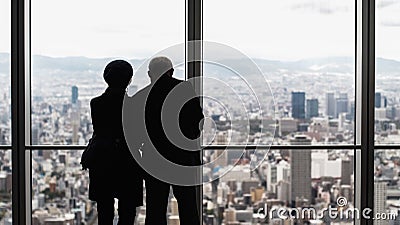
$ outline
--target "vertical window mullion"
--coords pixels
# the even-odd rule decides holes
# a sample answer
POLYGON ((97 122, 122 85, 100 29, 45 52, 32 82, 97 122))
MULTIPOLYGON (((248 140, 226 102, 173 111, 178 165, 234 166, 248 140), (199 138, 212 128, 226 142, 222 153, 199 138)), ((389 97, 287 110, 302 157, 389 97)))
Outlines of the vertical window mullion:
MULTIPOLYGON (((202 94, 202 79, 192 79, 195 78, 202 78, 202 38, 202 30, 203 32, 202 23, 202 0, 187 0, 186 5, 187 3, 186 11, 187 18, 186 25, 187 38, 186 47, 186 78, 193 84, 197 94, 201 96, 202 94)), ((199 185, 196 192, 197 194, 197 202, 199 215, 202 224, 202 201, 203 195, 202 185, 199 185)), ((199 178, 202 179, 202 174, 199 174, 199 178)), ((203 173, 201 169, 199 173, 203 173)))
MULTIPOLYGON (((361 104, 362 109, 361 126, 361 172, 361 186, 363 187, 361 191, 361 209, 368 208, 373 209, 374 183, 374 107, 375 85, 375 7, 375 0, 363 0, 362 3, 362 82, 362 100, 361 104)), ((361 217, 361 224, 373 225, 373 220, 361 217)))
POLYGON ((11 1, 12 6, 11 39, 11 102, 12 118, 12 176, 12 218, 13 224, 27 224, 26 216, 27 214, 26 205, 27 201, 26 194, 26 166, 25 157, 26 141, 25 137, 26 127, 25 119, 26 117, 25 98, 26 88, 25 84, 26 62, 27 53, 26 50, 26 34, 27 20, 26 16, 28 4, 26 4, 25 0, 17 0, 11 1))

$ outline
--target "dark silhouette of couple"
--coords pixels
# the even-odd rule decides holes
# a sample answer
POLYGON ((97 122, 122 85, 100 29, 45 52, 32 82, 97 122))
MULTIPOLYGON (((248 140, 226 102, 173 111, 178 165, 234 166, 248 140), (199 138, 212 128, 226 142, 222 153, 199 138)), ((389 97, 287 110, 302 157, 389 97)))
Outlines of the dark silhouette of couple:
MULTIPOLYGON (((104 70, 104 79, 109 86, 102 95, 92 99, 90 103, 94 135, 96 139, 95 158, 89 170, 90 183, 89 188, 89 198, 97 203, 99 225, 112 224, 114 217, 114 198, 118 199, 118 225, 133 225, 137 214, 137 207, 143 205, 143 180, 145 181, 146 195, 146 225, 167 225, 166 217, 169 193, 171 186, 174 195, 178 202, 180 225, 200 225, 200 212, 198 206, 196 191, 196 185, 185 185, 177 183, 172 183, 152 173, 158 170, 169 170, 157 155, 174 165, 191 166, 201 166, 201 156, 199 146, 196 152, 192 150, 197 147, 191 141, 199 139, 202 127, 203 115, 199 99, 195 94, 193 87, 188 81, 183 81, 173 78, 174 69, 171 60, 165 57, 155 57, 149 62, 148 73, 151 83, 131 97, 127 97, 126 90, 132 79, 133 73, 132 65, 123 60, 116 60, 109 63, 104 70), (176 126, 164 124, 171 121, 176 122, 176 126), (184 149, 186 144, 191 145, 191 150, 184 149)), ((172 177, 180 175, 178 170, 177 174, 168 174, 172 177)))

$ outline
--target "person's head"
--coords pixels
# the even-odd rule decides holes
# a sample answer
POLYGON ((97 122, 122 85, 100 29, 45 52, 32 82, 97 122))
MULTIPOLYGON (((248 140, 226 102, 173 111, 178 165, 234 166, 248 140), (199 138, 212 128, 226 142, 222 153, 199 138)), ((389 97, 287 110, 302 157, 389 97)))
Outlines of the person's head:
POLYGON ((148 69, 148 74, 152 82, 154 82, 160 77, 164 75, 168 76, 172 76, 174 71, 172 63, 170 59, 166 57, 162 56, 161 56, 151 59, 151 61, 149 63, 148 69))
POLYGON ((113 88, 117 88, 124 89, 128 86, 132 78, 133 74, 133 69, 130 63, 126 61, 122 60, 115 60, 107 64, 107 65, 104 70, 103 76, 105 80, 109 87, 113 88))

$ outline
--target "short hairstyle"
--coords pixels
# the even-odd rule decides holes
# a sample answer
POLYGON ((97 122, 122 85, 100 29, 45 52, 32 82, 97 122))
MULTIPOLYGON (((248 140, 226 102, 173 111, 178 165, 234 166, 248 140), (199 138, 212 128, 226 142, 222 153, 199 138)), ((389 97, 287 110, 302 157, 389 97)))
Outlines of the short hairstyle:
POLYGON ((130 63, 126 61, 122 60, 115 60, 111 62, 106 66, 106 67, 103 74, 104 79, 106 82, 110 87, 121 88, 125 88, 128 86, 131 79, 133 75, 133 69, 130 63))
POLYGON ((164 56, 161 56, 151 59, 148 66, 149 70, 153 76, 160 76, 173 69, 172 61, 168 58, 164 56))

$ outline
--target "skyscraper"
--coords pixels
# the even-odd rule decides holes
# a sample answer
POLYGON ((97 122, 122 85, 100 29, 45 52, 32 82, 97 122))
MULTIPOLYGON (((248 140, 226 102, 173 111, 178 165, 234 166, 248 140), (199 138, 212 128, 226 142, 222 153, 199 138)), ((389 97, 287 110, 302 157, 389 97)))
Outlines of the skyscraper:
POLYGON ((311 118, 320 116, 319 115, 319 106, 318 99, 307 99, 306 106, 306 118, 311 118))
POLYGON ((338 118, 339 114, 342 113, 347 113, 349 112, 348 107, 349 104, 347 94, 342 92, 336 100, 336 113, 335 118, 338 118))
MULTIPOLYGON (((382 181, 376 180, 374 182, 374 215, 376 215, 378 213, 382 214, 387 212, 386 209, 387 186, 387 183, 382 181)), ((386 225, 388 224, 388 220, 374 220, 374 225, 386 225)))
MULTIPOLYGON (((291 190, 291 201, 292 203, 296 201, 296 199, 307 199, 309 203, 311 200, 311 149, 301 150, 296 150, 290 150, 290 168, 291 190)), ((311 145, 311 140, 308 136, 304 135, 297 135, 290 140, 291 145, 311 145)))
POLYGON ((382 104, 381 100, 382 98, 381 94, 380 92, 376 92, 375 95, 375 108, 381 108, 382 104))
POLYGON ((72 91, 71 102, 72 104, 76 104, 78 100, 78 87, 76 86, 72 86, 72 91))
POLYGON ((350 185, 351 183, 351 177, 353 170, 351 161, 348 159, 343 159, 341 163, 341 184, 344 185, 350 185))
POLYGON ((326 115, 333 118, 333 116, 334 118, 336 114, 335 111, 335 94, 333 92, 330 92, 326 93, 326 115))
POLYGON ((350 107, 349 112, 346 116, 346 119, 349 120, 354 120, 355 110, 355 102, 353 101, 350 102, 350 107))
POLYGON ((292 117, 298 119, 304 119, 305 117, 305 92, 292 92, 292 97, 291 101, 292 107, 292 117))
POLYGON ((387 98, 388 97, 384 96, 382 97, 383 101, 383 107, 386 108, 387 108, 387 103, 388 105, 387 101, 388 103, 387 98))
POLYGON ((78 144, 79 138, 78 134, 80 125, 80 103, 78 100, 78 87, 76 86, 72 86, 71 91, 72 91, 71 98, 72 107, 71 108, 71 113, 72 129, 72 133, 73 135, 72 140, 74 144, 78 144))

